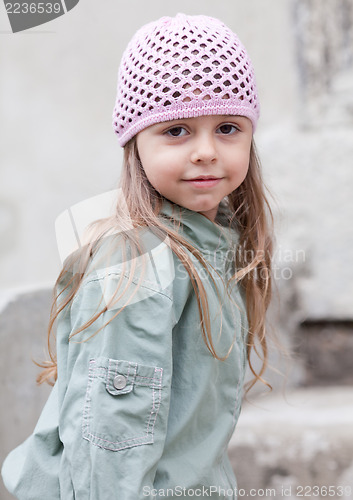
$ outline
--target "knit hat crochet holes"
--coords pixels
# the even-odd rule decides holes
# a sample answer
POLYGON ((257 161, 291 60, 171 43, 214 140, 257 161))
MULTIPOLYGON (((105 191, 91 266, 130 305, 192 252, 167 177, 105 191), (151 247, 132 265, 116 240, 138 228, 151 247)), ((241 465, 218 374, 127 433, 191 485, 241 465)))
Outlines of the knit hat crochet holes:
POLYGON ((118 136, 120 145, 124 146, 134 135, 150 125, 165 121, 207 115, 240 115, 248 117, 252 122, 254 131, 259 115, 259 106, 253 67, 244 47, 235 33, 217 19, 205 16, 189 16, 180 13, 175 18, 165 17, 144 26, 135 34, 124 52, 119 70, 117 98, 113 114, 113 128, 118 136))

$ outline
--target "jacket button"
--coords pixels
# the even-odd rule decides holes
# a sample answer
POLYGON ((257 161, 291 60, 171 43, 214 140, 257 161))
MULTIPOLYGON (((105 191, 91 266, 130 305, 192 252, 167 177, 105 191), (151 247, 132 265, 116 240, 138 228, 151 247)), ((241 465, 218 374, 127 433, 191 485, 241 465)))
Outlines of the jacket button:
POLYGON ((119 390, 123 389, 126 385, 127 384, 126 377, 122 375, 117 375, 114 379, 113 384, 116 389, 119 390))

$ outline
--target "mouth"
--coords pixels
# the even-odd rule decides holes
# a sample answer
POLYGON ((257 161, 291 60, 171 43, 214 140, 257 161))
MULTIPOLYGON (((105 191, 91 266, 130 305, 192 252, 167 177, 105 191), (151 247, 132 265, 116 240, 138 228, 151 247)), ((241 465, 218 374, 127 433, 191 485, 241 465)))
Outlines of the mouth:
POLYGON ((207 180, 216 180, 221 179, 211 175, 202 175, 195 178, 189 179, 185 179, 190 181, 207 180))
POLYGON ((203 175, 205 176, 200 176, 195 178, 189 179, 185 179, 185 183, 186 182, 194 187, 199 188, 210 188, 218 184, 222 179, 223 178, 216 178, 218 177, 203 175))

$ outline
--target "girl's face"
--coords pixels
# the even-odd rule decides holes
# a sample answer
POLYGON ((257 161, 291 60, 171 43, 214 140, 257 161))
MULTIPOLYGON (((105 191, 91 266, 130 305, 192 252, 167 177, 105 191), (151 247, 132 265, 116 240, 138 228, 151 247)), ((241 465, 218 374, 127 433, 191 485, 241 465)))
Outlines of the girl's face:
POLYGON ((252 137, 252 123, 247 117, 224 115, 216 115, 176 120, 155 124, 137 134, 137 146, 140 158, 148 180, 159 193, 169 200, 181 206, 200 213, 214 222, 217 212, 219 203, 224 197, 239 187, 245 178, 248 170, 252 137))

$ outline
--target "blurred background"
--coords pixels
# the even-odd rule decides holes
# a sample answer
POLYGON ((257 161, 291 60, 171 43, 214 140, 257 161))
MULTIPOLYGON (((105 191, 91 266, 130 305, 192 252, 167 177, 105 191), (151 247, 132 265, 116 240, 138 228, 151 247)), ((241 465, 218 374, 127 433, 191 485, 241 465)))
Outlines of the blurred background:
MULTIPOLYGON (((333 498, 353 498, 353 228, 353 0, 269 0, 177 1, 177 6, 161 0, 120 2, 84 0, 64 16, 30 30, 12 34, 3 3, 0 7, 1 137, 0 168, 0 302, 1 374, 0 461, 31 433, 51 388, 34 384, 38 371, 31 359, 43 359, 52 288, 60 269, 54 227, 56 216, 79 201, 115 188, 119 177, 122 153, 111 126, 119 62, 126 44, 139 26, 162 16, 173 16, 179 12, 208 15, 220 18, 239 35, 255 66, 262 114, 255 136, 276 222, 276 249, 273 268, 277 291, 270 314, 271 324, 293 356, 291 360, 274 354, 265 378, 275 387, 270 395, 261 383, 249 393, 228 451, 240 486, 253 497, 300 498, 300 487, 308 487, 306 497, 325 498, 324 487, 332 486, 333 498), (314 486, 321 487, 320 496, 314 494, 314 486)), ((0 484, 0 500, 12 499, 0 484)))

